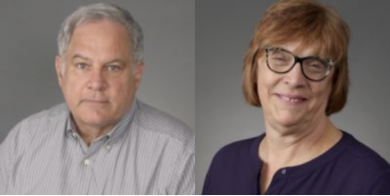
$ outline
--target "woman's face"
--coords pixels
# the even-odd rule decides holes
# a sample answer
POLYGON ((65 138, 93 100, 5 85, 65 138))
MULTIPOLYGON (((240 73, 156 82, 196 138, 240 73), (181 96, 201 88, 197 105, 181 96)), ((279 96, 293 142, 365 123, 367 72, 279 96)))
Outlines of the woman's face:
MULTIPOLYGON (((333 74, 332 70, 327 77, 319 82, 311 81, 304 76, 301 70, 301 64, 297 62, 293 68, 289 72, 282 74, 275 73, 268 68, 266 60, 266 56, 265 54, 260 58, 258 59, 257 88, 266 121, 269 125, 274 126, 288 128, 298 127, 310 123, 315 123, 326 117, 325 110, 331 90, 331 78, 333 74)), ((300 42, 293 42, 287 44, 272 46, 284 49, 301 58, 309 56, 319 56, 313 52, 315 51, 313 47, 307 47, 298 51, 300 42)))

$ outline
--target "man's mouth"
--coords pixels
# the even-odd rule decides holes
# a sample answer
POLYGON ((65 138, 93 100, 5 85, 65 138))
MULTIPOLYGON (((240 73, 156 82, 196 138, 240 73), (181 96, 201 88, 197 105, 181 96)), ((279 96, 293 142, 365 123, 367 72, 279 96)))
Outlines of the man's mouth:
POLYGON ((101 104, 105 104, 109 102, 106 100, 96 100, 90 99, 86 99, 82 101, 85 102, 90 103, 101 104))

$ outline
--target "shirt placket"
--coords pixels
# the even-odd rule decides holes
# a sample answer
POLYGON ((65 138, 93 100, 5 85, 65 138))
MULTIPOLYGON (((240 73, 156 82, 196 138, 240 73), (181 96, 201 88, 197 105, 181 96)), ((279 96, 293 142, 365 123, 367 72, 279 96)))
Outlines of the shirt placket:
POLYGON ((98 176, 100 176, 94 171, 100 172, 104 172, 106 171, 101 171, 99 170, 101 163, 96 160, 103 160, 101 156, 103 156, 107 153, 105 153, 106 149, 110 147, 110 146, 106 144, 108 139, 108 135, 92 143, 90 147, 89 155, 87 158, 90 162, 88 166, 89 181, 88 194, 97 195, 103 194, 102 193, 102 188, 105 188, 100 184, 99 184, 101 180, 98 176))
POLYGON ((280 194, 281 190, 282 191, 286 184, 288 175, 288 172, 286 168, 281 168, 283 169, 278 170, 275 174, 266 192, 264 193, 267 195, 272 194, 280 194))
POLYGON ((92 142, 90 146, 89 147, 85 144, 81 138, 78 138, 80 143, 80 147, 84 155, 80 161, 80 164, 79 162, 81 172, 80 173, 80 184, 81 184, 79 192, 85 194, 102 194, 100 193, 95 193, 98 187, 97 182, 96 176, 94 170, 96 167, 97 162, 95 162, 96 158, 99 154, 99 151, 103 145, 106 138, 102 138, 96 141, 92 142))

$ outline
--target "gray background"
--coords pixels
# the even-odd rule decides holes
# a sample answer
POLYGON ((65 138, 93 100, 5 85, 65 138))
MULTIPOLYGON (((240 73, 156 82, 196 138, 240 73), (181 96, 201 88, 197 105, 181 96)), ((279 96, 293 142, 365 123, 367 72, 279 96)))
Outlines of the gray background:
POLYGON ((145 37, 145 70, 138 93, 138 98, 143 101, 177 117, 194 129, 195 125, 195 0, 166 0, 162 1, 146 0, 137 0, 87 1, 69 0, 64 1, 42 0, 27 1, 21 0, 0 1, 0 116, 0 142, 5 138, 9 130, 19 121, 32 114, 64 101, 56 79, 54 61, 57 51, 56 38, 62 21, 80 5, 101 2, 109 2, 121 6, 130 11, 135 19, 139 22, 143 29, 145 37))
MULTIPOLYGON (((205 176, 212 159, 217 150, 230 142, 260 135, 264 130, 262 110, 246 104, 241 91, 241 73, 244 54, 248 46, 256 24, 266 9, 275 1, 265 0, 248 0, 244 1, 220 0, 196 0, 196 129, 196 188, 198 195, 202 189, 205 176)), ((351 28, 352 35, 349 52, 349 60, 351 84, 348 103, 342 112, 330 117, 336 126, 351 133, 358 139, 376 151, 390 162, 390 122, 388 113, 390 109, 390 95, 389 91, 390 81, 390 1, 384 0, 369 1, 365 0, 323 0, 323 2, 336 8, 351 28)))

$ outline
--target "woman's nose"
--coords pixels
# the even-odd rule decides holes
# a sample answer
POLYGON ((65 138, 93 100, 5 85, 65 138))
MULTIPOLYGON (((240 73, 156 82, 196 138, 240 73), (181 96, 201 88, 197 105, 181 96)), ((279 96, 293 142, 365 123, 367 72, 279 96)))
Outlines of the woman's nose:
POLYGON ((302 71, 301 65, 302 66, 300 62, 296 62, 296 63, 292 69, 287 73, 284 76, 284 82, 287 84, 294 86, 302 86, 306 83, 306 79, 302 71))

